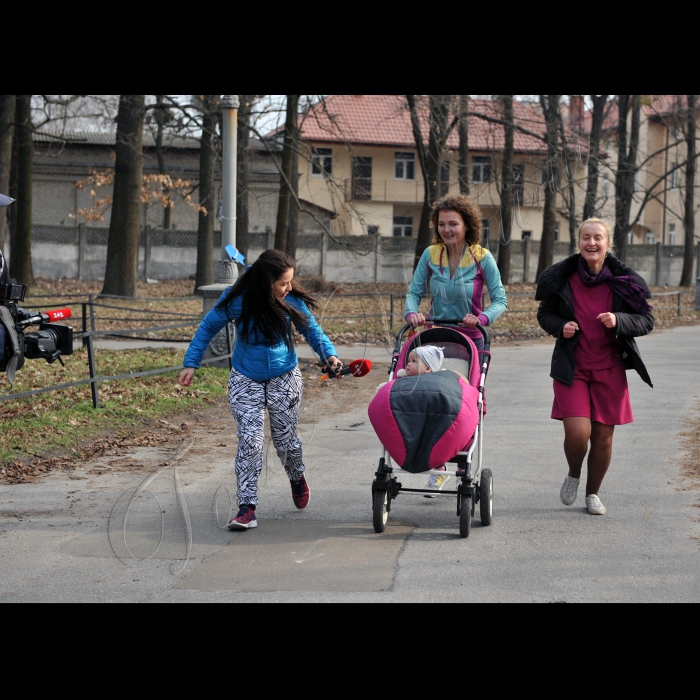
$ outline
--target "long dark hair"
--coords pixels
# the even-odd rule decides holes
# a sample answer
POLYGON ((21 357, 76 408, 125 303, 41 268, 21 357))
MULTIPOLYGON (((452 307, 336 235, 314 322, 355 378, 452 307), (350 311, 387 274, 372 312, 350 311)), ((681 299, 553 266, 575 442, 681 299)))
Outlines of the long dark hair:
MULTIPOLYGON (((278 250, 270 249, 263 252, 252 266, 241 275, 226 296, 218 305, 224 308, 238 296, 242 296, 242 311, 239 318, 238 331, 242 340, 247 341, 253 331, 261 335, 273 346, 283 340, 290 351, 294 343, 291 325, 286 321, 289 316, 295 324, 304 326, 308 324, 307 318, 301 313, 283 300, 277 299, 273 293, 273 282, 278 280, 290 269, 294 269, 296 263, 292 257, 278 250)), ((302 300, 310 309, 315 310, 318 305, 316 301, 297 281, 292 279, 292 293, 302 300)))

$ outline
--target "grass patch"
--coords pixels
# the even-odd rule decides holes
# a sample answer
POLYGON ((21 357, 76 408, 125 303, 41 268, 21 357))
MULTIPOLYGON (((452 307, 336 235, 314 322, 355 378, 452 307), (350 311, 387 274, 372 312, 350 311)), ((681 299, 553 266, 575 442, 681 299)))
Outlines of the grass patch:
MULTIPOLYGON (((136 428, 144 424, 191 412, 211 405, 226 394, 228 369, 204 368, 197 371, 196 382, 186 389, 177 384, 178 371, 156 375, 103 382, 98 385, 101 407, 94 410, 89 384, 0 403, 0 463, 6 466, 10 463, 61 454, 83 455, 92 454, 90 445, 103 434, 127 436, 136 428)), ((115 375, 180 365, 183 358, 184 350, 143 348, 132 350, 96 350, 96 367, 99 376, 115 375)), ((17 377, 11 393, 20 393, 88 378, 87 354, 85 349, 63 359, 66 367, 37 360, 27 361, 17 377)), ((0 386, 4 393, 10 391, 5 377, 0 374, 0 386)))

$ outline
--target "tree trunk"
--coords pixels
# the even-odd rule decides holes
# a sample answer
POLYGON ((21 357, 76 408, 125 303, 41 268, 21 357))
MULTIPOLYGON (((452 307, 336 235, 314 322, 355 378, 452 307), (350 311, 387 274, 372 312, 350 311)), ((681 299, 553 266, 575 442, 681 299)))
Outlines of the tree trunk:
MULTIPOLYGON (((164 105, 164 95, 156 95, 157 105, 155 111, 155 118, 157 123, 156 146, 156 153, 160 175, 167 175, 163 147, 163 137, 166 118, 166 113, 164 105)), ((170 206, 164 206, 163 211, 163 220, 162 226, 165 231, 171 229, 171 214, 172 210, 170 206)), ((161 189, 166 200, 169 202, 169 196, 170 192, 168 187, 162 182, 161 189)))
POLYGON ((684 260, 680 286, 693 286, 693 275, 695 244, 695 204, 694 189, 696 165, 696 99, 697 95, 687 95, 688 102, 686 140, 687 150, 687 159, 685 183, 684 242, 684 260))
POLYGON ((287 95, 286 114, 281 169, 281 177, 275 237, 275 249, 286 252, 289 223, 289 215, 292 196, 292 177, 294 166, 294 152, 296 148, 296 135, 300 95, 287 95))
POLYGON ((458 171, 460 194, 470 195, 468 149, 468 95, 460 95, 460 108, 458 133, 459 137, 459 162, 458 171))
POLYGON ((117 119, 117 136, 115 150, 115 172, 112 210, 108 238, 106 271, 102 294, 108 294, 133 297, 137 295, 137 283, 141 203, 141 195, 143 183, 143 128, 145 112, 145 95, 121 95, 117 119))
POLYGON ((414 95, 407 95, 413 132, 424 181, 424 199, 416 245, 413 268, 415 269, 425 249, 431 245, 433 232, 430 226, 430 215, 436 195, 441 173, 441 167, 445 144, 450 132, 447 123, 453 96, 449 95, 429 95, 429 135, 427 152, 424 145, 418 114, 418 106, 414 95))
MULTIPOLYGON (((0 95, 0 194, 10 195, 10 179, 15 112, 16 106, 16 95, 0 95)), ((8 208, 0 209, 0 251, 4 251, 6 247, 7 235, 7 220, 8 208)))
POLYGON ((31 255, 33 167, 34 158, 33 127, 31 120, 31 95, 18 95, 16 101, 15 145, 17 152, 17 172, 16 195, 17 202, 13 205, 15 209, 16 225, 11 242, 11 273, 18 283, 30 287, 34 285, 31 255))
POLYGON ((583 220, 596 216, 597 210, 596 206, 599 175, 599 157, 603 123, 608 95, 590 95, 593 105, 592 118, 589 146, 587 185, 583 211, 583 220))
POLYGON ((237 148, 237 196, 236 201, 237 211, 236 234, 236 247, 246 259, 248 255, 249 207, 250 152, 250 119, 253 103, 254 95, 239 95, 240 105, 238 115, 237 148))
POLYGON ((536 279, 538 280, 546 268, 553 264, 553 253, 556 224, 556 202, 560 181, 560 166, 559 131, 558 127, 560 116, 559 111, 560 95, 541 95, 540 100, 546 124, 547 162, 546 160, 547 179, 545 185, 545 190, 542 234, 536 279))
POLYGON ((502 166, 501 203, 501 221, 500 244, 498 250, 498 266, 502 282, 508 284, 510 271, 512 222, 513 188, 513 161, 514 139, 513 95, 501 95, 501 102, 504 125, 504 148, 502 166))
POLYGON ((624 262, 626 256, 627 236, 630 230, 630 217, 634 191, 634 183, 636 171, 637 152, 639 142, 641 95, 618 95, 618 107, 619 111, 617 140, 618 144, 618 164, 615 183, 615 220, 614 239, 615 255, 624 262), (627 118, 631 108, 631 127, 629 131, 629 147, 628 141, 627 118))
POLYGON ((287 254, 296 260, 298 233, 299 209, 298 190, 299 192, 299 165, 298 140, 295 135, 295 143, 292 161, 291 182, 291 192, 288 227, 286 249, 287 254))
POLYGON ((213 284, 213 255, 215 214, 214 193, 214 172, 216 160, 215 148, 216 128, 218 121, 218 115, 215 110, 219 98, 215 95, 205 95, 203 100, 202 133, 200 149, 199 174, 199 204, 206 211, 200 211, 198 215, 198 242, 197 263, 195 279, 195 291, 202 286, 213 284))

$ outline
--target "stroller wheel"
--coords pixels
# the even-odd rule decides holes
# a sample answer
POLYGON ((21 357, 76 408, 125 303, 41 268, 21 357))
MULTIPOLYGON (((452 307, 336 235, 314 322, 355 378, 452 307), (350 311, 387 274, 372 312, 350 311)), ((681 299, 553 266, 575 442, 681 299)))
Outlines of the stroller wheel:
POLYGON ((460 512, 459 516, 460 520, 459 527, 460 537, 465 538, 469 536, 471 529, 472 501, 472 495, 459 495, 460 503, 460 512))
POLYGON ((487 526, 492 523, 493 499, 493 479, 491 470, 487 469, 483 469, 481 473, 479 490, 480 494, 480 517, 482 526, 487 526))
POLYGON ((373 492, 373 524, 375 532, 379 533, 384 532, 388 519, 388 491, 384 490, 378 490, 373 492))

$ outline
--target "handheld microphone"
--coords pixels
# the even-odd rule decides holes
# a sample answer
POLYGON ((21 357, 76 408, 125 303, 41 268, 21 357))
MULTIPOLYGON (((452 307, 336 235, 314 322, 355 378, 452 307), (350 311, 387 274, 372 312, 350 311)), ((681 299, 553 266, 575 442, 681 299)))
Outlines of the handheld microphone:
MULTIPOLYGON (((345 367, 333 376, 338 377, 350 374, 353 376, 364 376, 370 372, 372 367, 372 362, 368 359, 356 359, 351 362, 345 367)), ((322 380, 327 380, 330 376, 330 372, 319 377, 322 380)))

